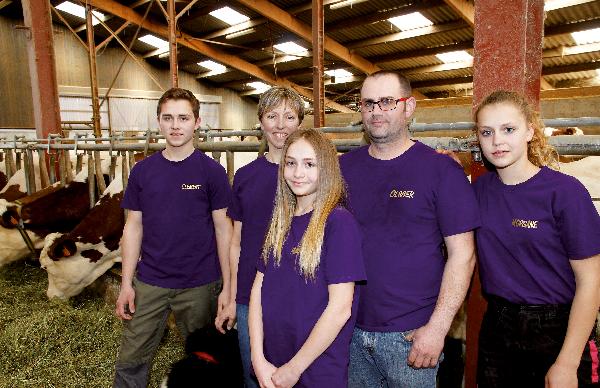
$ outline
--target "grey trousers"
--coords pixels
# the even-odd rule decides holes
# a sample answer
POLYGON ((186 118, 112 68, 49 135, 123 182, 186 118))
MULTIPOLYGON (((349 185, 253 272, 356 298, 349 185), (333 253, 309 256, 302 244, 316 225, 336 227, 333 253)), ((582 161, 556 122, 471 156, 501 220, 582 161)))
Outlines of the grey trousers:
POLYGON ((153 286, 134 278, 135 298, 136 310, 131 320, 124 322, 121 344, 115 370, 114 388, 143 388, 147 386, 149 373, 152 361, 166 328, 169 312, 173 312, 177 326, 183 338, 193 331, 212 323, 216 309, 216 299, 222 282, 218 281, 194 288, 180 289, 170 289, 153 286))

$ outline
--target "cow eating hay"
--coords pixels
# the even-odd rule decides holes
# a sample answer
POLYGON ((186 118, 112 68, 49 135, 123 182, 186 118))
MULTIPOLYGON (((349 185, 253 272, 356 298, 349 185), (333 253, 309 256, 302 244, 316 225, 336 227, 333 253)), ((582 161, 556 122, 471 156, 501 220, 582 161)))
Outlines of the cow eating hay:
POLYGON ((89 213, 71 232, 66 234, 54 233, 47 236, 40 257, 41 266, 48 272, 49 283, 47 293, 48 298, 57 297, 63 299, 79 294, 83 289, 103 274, 117 262, 121 262, 121 255, 119 243, 124 225, 124 215, 120 205, 123 194, 122 179, 115 179, 107 188, 100 200, 89 213))

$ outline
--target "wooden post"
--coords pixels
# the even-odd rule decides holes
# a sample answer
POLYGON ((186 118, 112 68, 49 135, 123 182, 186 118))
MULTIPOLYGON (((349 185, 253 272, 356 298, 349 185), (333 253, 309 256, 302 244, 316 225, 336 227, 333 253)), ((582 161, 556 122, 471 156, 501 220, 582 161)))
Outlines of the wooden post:
POLYGON ((235 152, 227 150, 229 151, 226 151, 226 159, 227 173, 229 180, 230 185, 232 185, 235 171, 234 160, 234 153, 235 152))
POLYGON ((314 127, 319 128, 325 126, 325 116, 324 93, 323 75, 324 69, 323 65, 324 61, 324 21, 323 0, 312 0, 312 32, 313 64, 313 107, 314 127))
POLYGON ((175 9, 175 0, 167 0, 168 27, 169 29, 169 58, 171 77, 171 87, 178 87, 178 73, 177 50, 177 42, 176 29, 177 21, 175 9))

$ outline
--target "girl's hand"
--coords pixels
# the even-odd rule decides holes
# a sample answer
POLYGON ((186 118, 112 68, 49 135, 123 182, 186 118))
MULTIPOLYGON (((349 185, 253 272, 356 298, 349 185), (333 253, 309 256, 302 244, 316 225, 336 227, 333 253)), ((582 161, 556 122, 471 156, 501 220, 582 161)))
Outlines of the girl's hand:
POLYGON ((301 373, 289 364, 291 363, 286 363, 275 371, 271 378, 271 379, 274 384, 275 388, 290 388, 294 386, 298 381, 300 377, 301 373))
POLYGON ((276 388, 271 379, 273 375, 277 369, 276 367, 265 359, 264 359, 259 362, 254 361, 252 362, 254 371, 261 388, 276 388))
POLYGON ((573 369, 574 368, 555 363, 551 367, 547 373, 545 377, 545 388, 578 388, 577 373, 577 368, 573 369))

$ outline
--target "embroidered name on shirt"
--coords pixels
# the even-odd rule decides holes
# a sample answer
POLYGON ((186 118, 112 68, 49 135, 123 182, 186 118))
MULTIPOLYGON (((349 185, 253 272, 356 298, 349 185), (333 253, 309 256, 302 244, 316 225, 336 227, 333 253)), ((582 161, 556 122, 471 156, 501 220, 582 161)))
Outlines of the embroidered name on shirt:
POLYGON ((537 229, 538 227, 538 221, 528 220, 513 219, 512 222, 512 226, 514 227, 518 227, 530 229, 537 229))
POLYGON ((201 187, 201 185, 199 184, 182 184, 181 189, 184 190, 199 190, 201 187))
POLYGON ((406 198, 413 199, 414 197, 414 191, 408 190, 395 190, 395 189, 390 192, 389 197, 392 198, 406 198))

